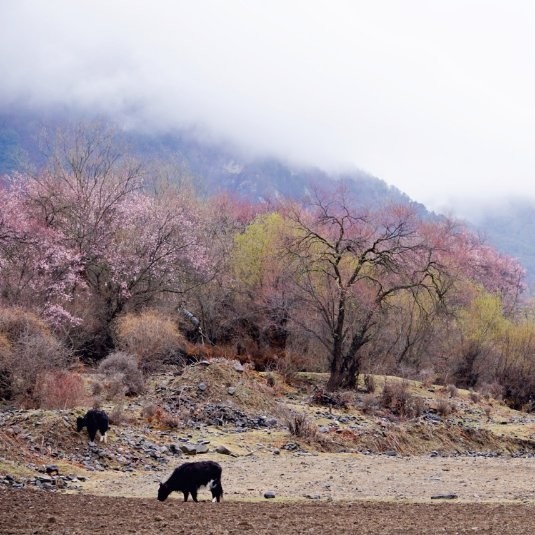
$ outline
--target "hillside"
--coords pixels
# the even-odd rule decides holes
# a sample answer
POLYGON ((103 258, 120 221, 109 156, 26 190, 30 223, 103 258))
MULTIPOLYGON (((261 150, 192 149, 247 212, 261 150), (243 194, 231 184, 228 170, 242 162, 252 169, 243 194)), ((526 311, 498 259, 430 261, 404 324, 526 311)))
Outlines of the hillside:
MULTIPOLYGON (((105 391, 85 401, 86 407, 98 402, 109 412, 112 422, 109 443, 87 446, 86 432, 75 433, 75 417, 85 411, 84 407, 66 410, 5 410, 0 413, 0 470, 3 484, 53 489, 58 486, 84 492, 123 495, 146 495, 143 487, 126 490, 124 476, 167 472, 172 465, 187 457, 215 456, 237 465, 274 455, 291 463, 291 458, 312 455, 331 460, 340 454, 395 457, 424 455, 451 459, 468 455, 484 459, 532 456, 535 451, 535 420, 533 416, 512 410, 496 400, 471 392, 388 377, 376 377, 377 391, 366 392, 363 384, 358 391, 327 395, 322 390, 327 378, 324 374, 303 374, 289 385, 276 374, 261 374, 228 360, 215 359, 199 365, 188 366, 181 375, 170 374, 155 376, 142 396, 131 399, 105 391), (61 477, 42 476, 43 468, 52 464, 58 467, 61 477)), ((253 497, 262 488, 234 481, 235 497, 253 497)), ((89 370, 83 375, 88 387, 102 379, 89 370)), ((295 490, 288 486, 281 492, 289 498, 295 490)))
MULTIPOLYGON (((228 191, 251 200, 272 200, 282 197, 301 199, 315 187, 327 188, 329 183, 343 181, 356 192, 362 203, 370 206, 389 202, 408 203, 424 215, 431 216, 423 205, 415 202, 396 188, 377 178, 357 169, 347 172, 329 173, 316 168, 305 168, 271 157, 253 157, 244 155, 236 147, 200 139, 194 131, 185 129, 166 133, 153 133, 138 131, 120 131, 119 140, 148 165, 155 161, 173 166, 175 173, 189 175, 200 192, 211 194, 221 191, 228 191)), ((53 132, 57 129, 64 129, 73 123, 73 116, 62 113, 33 113, 26 111, 0 112, 0 175, 7 174, 25 167, 43 165, 45 151, 40 145, 43 131, 53 132)), ((85 119, 78 116, 75 121, 85 119)))
MULTIPOLYGON (((301 199, 315 187, 326 188, 342 180, 354 192, 365 206, 374 206, 391 202, 409 204, 425 217, 438 217, 422 204, 411 199, 395 187, 378 178, 357 169, 336 173, 328 173, 318 168, 304 168, 273 157, 253 157, 244 155, 238 148, 201 139, 193 130, 184 129, 163 133, 153 133, 129 130, 120 132, 120 139, 148 165, 165 163, 179 179, 187 176, 202 194, 211 194, 221 191, 227 191, 251 200, 272 200, 283 197, 301 199)), ((45 160, 45 150, 42 145, 43 131, 53 132, 86 117, 59 111, 38 113, 26 110, 0 111, 0 177, 18 170, 42 165, 45 160)), ((489 243, 504 253, 519 258, 527 270, 529 287, 532 292, 535 282, 535 246, 527 237, 534 220, 535 209, 529 202, 511 202, 494 209, 475 210, 469 222, 475 231, 485 237, 489 243)))
MULTIPOLYGON (((423 532, 464 533, 465 528, 486 533, 531 533, 535 496, 532 483, 535 423, 533 416, 510 409, 497 400, 464 390, 376 376, 376 390, 366 393, 363 383, 358 390, 326 397, 322 389, 327 377, 323 374, 301 374, 289 384, 276 373, 261 374, 230 360, 215 359, 186 367, 182 374, 166 373, 153 377, 144 395, 134 398, 100 395, 101 403, 113 420, 107 443, 88 444, 85 432, 75 433, 76 416, 84 413, 95 398, 71 410, 0 410, 0 533, 22 533, 161 533, 164 528, 193 533, 241 533, 245 529, 267 534, 284 525, 284 533, 302 533, 305 526, 310 533, 369 533, 371 524, 374 532, 386 534, 423 532), (183 504, 181 496, 173 495, 163 504, 155 499, 158 487, 178 464, 194 460, 216 460, 223 468, 224 501, 220 504, 208 503, 209 493, 201 488, 198 503, 183 504), (95 508, 104 511, 93 521, 95 508)), ((102 379, 90 369, 82 373, 88 387, 102 379)))

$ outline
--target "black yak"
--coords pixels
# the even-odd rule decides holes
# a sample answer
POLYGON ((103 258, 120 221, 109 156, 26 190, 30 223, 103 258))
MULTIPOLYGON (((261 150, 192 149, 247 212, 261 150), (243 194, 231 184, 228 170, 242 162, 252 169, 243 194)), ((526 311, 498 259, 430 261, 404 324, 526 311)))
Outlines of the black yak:
POLYGON ((161 483, 158 492, 158 500, 165 501, 171 492, 175 491, 184 493, 184 502, 187 502, 189 494, 191 494, 193 501, 197 502, 197 496, 199 488, 205 486, 211 491, 212 497, 212 502, 220 502, 223 494, 223 489, 221 483, 222 468, 219 464, 213 461, 201 461, 197 462, 187 462, 175 469, 167 481, 161 483))
POLYGON ((95 409, 91 409, 86 413, 84 417, 77 417, 77 432, 79 432, 86 426, 91 443, 93 444, 98 430, 100 433, 100 441, 108 442, 106 434, 109 428, 109 419, 107 414, 103 410, 95 409))

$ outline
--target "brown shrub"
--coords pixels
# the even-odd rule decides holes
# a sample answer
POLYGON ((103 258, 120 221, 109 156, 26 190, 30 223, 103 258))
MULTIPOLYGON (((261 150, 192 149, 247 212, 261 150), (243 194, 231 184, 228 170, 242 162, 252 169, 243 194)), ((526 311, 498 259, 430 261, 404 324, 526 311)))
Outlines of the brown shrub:
POLYGON ((66 371, 61 371, 57 371, 47 372, 38 382, 36 386, 36 397, 38 398, 40 407, 46 409, 62 409, 71 408, 85 404, 87 398, 82 377, 78 374, 66 371))
POLYGON ((456 386, 452 384, 448 384, 445 388, 445 392, 449 395, 450 398, 456 397, 458 394, 458 390, 456 386))
POLYGON ((329 392, 322 388, 316 390, 312 396, 312 400, 311 401, 313 404, 346 409, 348 406, 348 400, 344 393, 333 392, 329 392))
POLYGON ((409 385, 407 381, 386 382, 380 397, 380 406, 388 410, 398 416, 409 417, 417 417, 421 415, 423 411, 423 400, 413 395, 409 392, 409 385))
POLYGON ((48 372, 65 368, 69 360, 69 354, 59 341, 52 334, 44 322, 36 314, 20 308, 0 308, 0 397, 13 400, 27 406, 37 406, 39 402, 39 397, 36 391, 37 382, 48 372))
POLYGON ((376 389, 376 385, 374 376, 369 374, 365 374, 367 375, 364 375, 364 383, 365 389, 367 393, 374 393, 376 389))
POLYGON ((317 427, 309 418, 306 414, 290 410, 284 414, 284 421, 291 435, 308 440, 311 440, 315 438, 317 434, 317 427))
POLYGON ((436 380, 436 375, 434 371, 430 369, 425 369, 421 370, 419 375, 422 383, 422 386, 426 388, 430 388, 434 383, 436 380))
POLYGON ((493 398, 497 400, 503 400, 504 390, 503 386, 496 382, 490 383, 482 383, 478 388, 483 397, 487 398, 493 398))
POLYGON ((448 401, 443 399, 439 399, 437 403, 436 409, 438 414, 442 416, 449 416, 453 411, 454 413, 454 406, 449 402, 448 401))
POLYGON ((141 370, 146 373, 157 371, 165 363, 184 365, 184 350, 186 343, 175 322, 154 310, 148 310, 139 314, 127 314, 118 319, 115 326, 115 335, 118 347, 122 350, 138 357, 141 370))
POLYGON ((111 398, 122 393, 126 395, 138 395, 142 393, 144 389, 144 381, 143 376, 138 367, 137 359, 133 356, 121 351, 116 351, 104 359, 99 365, 98 370, 107 376, 104 386, 111 398))
POLYGON ((481 397, 479 393, 471 389, 470 389, 469 393, 469 397, 472 402, 475 403, 479 403, 481 399, 481 397))

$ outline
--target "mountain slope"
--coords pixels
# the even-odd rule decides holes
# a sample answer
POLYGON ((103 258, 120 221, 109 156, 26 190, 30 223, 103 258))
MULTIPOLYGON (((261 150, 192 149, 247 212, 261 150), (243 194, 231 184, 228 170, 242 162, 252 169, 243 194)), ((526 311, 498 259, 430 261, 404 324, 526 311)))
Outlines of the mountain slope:
MULTIPOLYGON (((253 157, 245 155, 237 148, 225 144, 204 140, 195 132, 187 129, 164 133, 143 132, 138 130, 119 131, 119 139, 132 148, 133 152, 147 162, 171 164, 175 173, 189 175, 200 193, 211 194, 221 191, 227 191, 252 200, 273 200, 283 197, 300 199, 317 186, 323 189, 333 188, 342 180, 364 205, 373 206, 389 203, 410 204, 422 217, 439 217, 423 205, 414 201, 398 189, 377 178, 357 169, 341 173, 328 173, 317 168, 296 166, 274 157, 253 157)), ((45 157, 40 145, 44 132, 64 129, 76 122, 88 118, 83 115, 64 111, 34 112, 26 110, 0 111, 0 177, 32 165, 38 167, 44 163, 45 157)), ((488 242, 502 252, 519 258, 528 271, 528 285, 535 290, 535 241, 529 239, 535 229, 535 204, 516 202, 498 209, 486 210, 484 216, 469 221, 475 231, 486 237, 488 242)))

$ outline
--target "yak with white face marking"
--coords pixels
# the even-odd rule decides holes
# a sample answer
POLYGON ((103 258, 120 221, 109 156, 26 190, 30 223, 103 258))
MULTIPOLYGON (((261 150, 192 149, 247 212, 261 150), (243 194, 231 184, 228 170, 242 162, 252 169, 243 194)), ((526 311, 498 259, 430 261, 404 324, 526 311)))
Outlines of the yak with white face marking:
POLYGON ((109 428, 109 418, 105 411, 97 409, 91 409, 86 413, 84 417, 77 417, 77 432, 79 432, 86 426, 91 443, 93 444, 98 430, 100 433, 100 441, 108 442, 106 434, 109 428))
POLYGON ((197 496, 199 488, 205 486, 211 491, 213 502, 220 502, 223 494, 223 489, 221 483, 222 468, 219 464, 213 461, 186 462, 174 470, 174 471, 167 481, 161 483, 158 492, 158 500, 165 501, 172 491, 183 492, 185 503, 188 499, 189 494, 191 494, 193 501, 197 502, 197 496))

